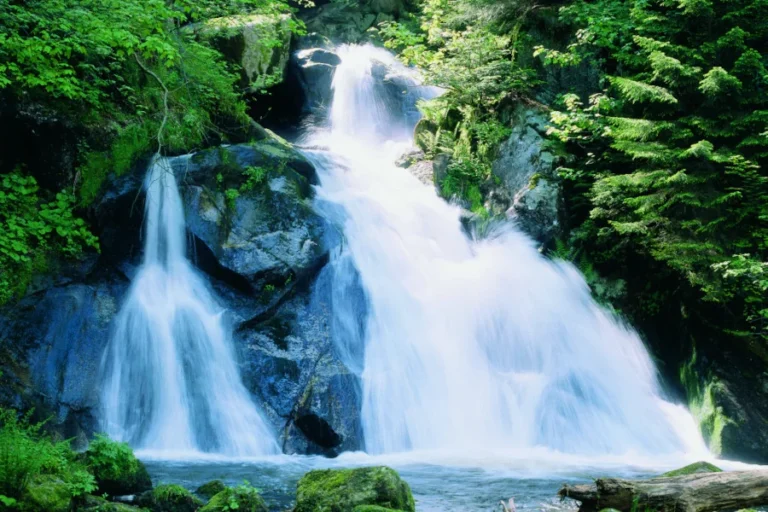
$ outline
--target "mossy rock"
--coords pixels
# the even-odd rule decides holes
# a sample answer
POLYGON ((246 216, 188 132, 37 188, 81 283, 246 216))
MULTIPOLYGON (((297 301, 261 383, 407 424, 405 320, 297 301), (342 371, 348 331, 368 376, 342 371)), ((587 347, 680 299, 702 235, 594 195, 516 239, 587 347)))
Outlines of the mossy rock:
POLYGON ((91 443, 84 455, 84 460, 90 471, 94 475, 98 488, 98 494, 107 494, 113 496, 136 494, 152 489, 152 483, 148 472, 143 463, 136 458, 131 448, 125 443, 113 441, 103 436, 98 436, 91 443))
POLYGON ((50 475, 40 475, 32 480, 27 486, 25 493, 19 507, 22 511, 29 512, 66 512, 70 510, 72 499, 71 493, 68 484, 60 478, 50 475))
POLYGON ((87 496, 84 503, 77 510, 84 512, 145 512, 145 509, 135 507, 124 503, 110 502, 102 497, 92 496, 87 496))
POLYGON ((220 480, 213 480, 201 485, 195 492, 200 496, 202 496, 206 498, 210 498, 219 493, 227 489, 227 486, 220 480))
POLYGON ((233 510, 237 510, 237 512, 268 512, 268 507, 256 490, 248 485, 242 485, 235 488, 227 488, 213 496, 209 502, 202 508, 198 512, 225 512, 233 510), (236 507, 231 506, 236 503, 236 507))
POLYGON ((703 461, 699 461, 679 469, 667 472, 660 476, 665 477, 674 477, 694 474, 703 473, 722 472, 722 470, 710 463, 703 461))
POLYGON ((150 491, 145 492, 138 497, 137 504, 154 512, 195 512, 203 505, 203 501, 198 498, 185 488, 175 484, 163 484, 150 491))
MULTIPOLYGON (((415 503, 408 484, 391 468, 381 466, 375 467, 335 470, 316 470, 308 473, 298 482, 297 503, 294 512, 357 512, 361 506, 377 506, 380 510, 384 509, 414 512, 415 503)), ((362 509, 371 512, 378 509, 362 509)))
POLYGON ((396 510, 375 505, 362 505, 354 508, 354 512, 404 512, 402 511, 396 510))

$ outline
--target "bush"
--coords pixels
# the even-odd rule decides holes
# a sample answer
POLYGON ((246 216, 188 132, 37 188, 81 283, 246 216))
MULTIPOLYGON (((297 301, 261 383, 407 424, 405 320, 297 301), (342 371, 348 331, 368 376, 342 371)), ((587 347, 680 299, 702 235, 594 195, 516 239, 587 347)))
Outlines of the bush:
MULTIPOLYGON (((71 499, 82 496, 96 489, 94 478, 77 460, 71 449, 68 441, 55 441, 43 432, 44 423, 29 423, 29 414, 19 417, 14 410, 0 408, 0 501, 7 506, 12 506, 30 497, 29 488, 42 489, 54 489, 58 501, 64 500, 68 503, 71 499)), ((31 497, 41 494, 32 492, 31 497)))
POLYGON ((133 494, 151 489, 152 485, 149 475, 143 464, 136 457, 128 444, 114 441, 103 435, 97 435, 90 445, 85 455, 87 465, 95 477, 99 492, 111 495, 120 495, 133 494))
POLYGON ((267 512, 267 506, 257 490, 245 480, 242 484, 234 488, 227 488, 212 497, 208 504, 203 507, 199 512, 267 512))

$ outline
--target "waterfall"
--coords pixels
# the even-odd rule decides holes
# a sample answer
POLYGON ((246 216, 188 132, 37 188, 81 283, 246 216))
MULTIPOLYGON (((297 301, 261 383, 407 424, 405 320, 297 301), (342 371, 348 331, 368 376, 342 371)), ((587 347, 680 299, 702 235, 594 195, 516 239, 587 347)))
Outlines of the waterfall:
POLYGON ((223 312, 205 282, 186 258, 186 238, 183 206, 176 181, 168 159, 156 158, 149 167, 145 183, 146 193, 144 258, 115 322, 114 332, 104 357, 104 380, 102 394, 104 428, 111 437, 131 443, 136 448, 174 453, 206 452, 235 456, 249 456, 276 453, 278 449, 274 436, 251 400, 239 377, 229 333, 223 321, 223 312))
POLYGON ((707 453, 689 412, 662 399, 655 367, 636 332, 594 302, 583 278, 571 264, 542 257, 528 238, 509 224, 479 242, 470 239, 462 229, 459 208, 443 201, 435 192, 393 162, 412 142, 414 99, 435 94, 433 89, 417 87, 412 74, 385 51, 371 46, 342 46, 338 51, 342 61, 333 78, 333 99, 327 125, 307 131, 304 143, 318 149, 306 150, 319 171, 318 206, 344 229, 345 246, 334 262, 337 272, 334 313, 347 335, 337 337, 338 350, 360 373, 363 385, 362 419, 367 452, 375 454, 414 450, 511 451, 540 448, 586 455, 707 453), (364 291, 368 311, 361 328, 354 327, 360 313, 345 308, 344 297, 358 280, 364 291), (391 83, 399 81, 411 84, 398 99, 391 83))

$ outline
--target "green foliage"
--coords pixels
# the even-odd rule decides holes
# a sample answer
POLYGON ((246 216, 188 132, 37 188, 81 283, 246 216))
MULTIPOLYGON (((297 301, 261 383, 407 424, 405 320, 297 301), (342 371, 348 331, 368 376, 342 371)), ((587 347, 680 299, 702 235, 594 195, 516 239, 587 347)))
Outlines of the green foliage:
POLYGON ((0 305, 25 291, 34 271, 44 268, 48 257, 53 254, 61 254, 67 257, 77 257, 87 248, 98 248, 98 240, 88 229, 83 220, 74 215, 75 199, 71 193, 60 192, 48 202, 39 196, 40 190, 34 178, 17 171, 0 176, 0 268, 0 305))
POLYGON ((590 3, 578 1, 561 8, 561 20, 574 26, 576 37, 565 50, 536 49, 549 65, 571 65, 589 58, 601 63, 605 92, 592 96, 587 106, 575 95, 564 96, 552 117, 551 136, 566 144, 573 164, 560 170, 563 177, 577 252, 609 274, 624 276, 634 274, 651 275, 655 278, 631 284, 637 291, 633 313, 645 316, 658 310, 637 305, 643 302, 654 305, 668 290, 679 296, 688 315, 702 309, 702 300, 720 307, 721 317, 706 316, 705 323, 745 340, 750 351, 755 340, 768 340, 768 290, 765 275, 768 250, 768 97, 764 93, 768 80, 765 57, 768 51, 768 18, 755 13, 756 4, 747 0, 669 3, 662 0, 640 1, 601 0, 590 3), (642 267, 624 268, 628 260, 640 263, 642 267))
MULTIPOLYGON (((16 108, 29 104, 42 107, 51 117, 90 135, 79 137, 75 159, 77 176, 64 176, 66 169, 31 170, 55 177, 52 182, 70 181, 73 192, 39 191, 33 178, 5 169, 0 178, 0 304, 23 293, 33 274, 45 268, 48 257, 53 254, 78 255, 85 247, 97 247, 97 241, 73 212, 77 206, 87 206, 98 196, 108 175, 125 173, 142 157, 154 151, 174 152, 191 150, 223 138, 247 125, 246 105, 238 85, 240 71, 226 63, 220 53, 181 28, 189 23, 245 12, 277 16, 293 12, 284 0, 150 0, 139 2, 116 0, 0 0, 3 21, 0 25, 0 103, 16 108)), ((291 19, 286 23, 289 30, 301 32, 301 23, 291 19)))
POLYGON ((111 495, 136 494, 152 488, 151 480, 145 467, 135 456, 128 443, 114 441, 103 435, 96 435, 85 453, 85 460, 88 468, 96 479, 99 493, 111 495))
POLYGON ((246 481, 234 488, 227 488, 213 496, 207 505, 201 508, 199 512, 266 512, 267 508, 257 489, 251 486, 249 482, 246 481))
POLYGON ((441 87, 446 91, 441 97, 420 105, 428 129, 418 130, 417 143, 431 156, 440 153, 452 154, 453 162, 446 177, 440 185, 444 196, 456 195, 468 201, 473 211, 484 211, 480 185, 489 179, 493 160, 500 142, 509 135, 509 127, 499 121, 499 114, 504 107, 529 92, 538 83, 533 70, 520 64, 517 56, 521 45, 518 34, 528 12, 533 9, 533 5, 525 2, 500 2, 453 0, 424 0, 418 3, 418 15, 404 21, 384 23, 379 29, 388 46, 400 52, 401 59, 422 69, 427 83, 441 87))
POLYGON ((94 491, 96 487, 94 477, 78 462, 67 441, 54 441, 42 431, 44 423, 30 423, 28 414, 20 418, 15 411, 8 409, 0 409, 0 493, 4 498, 2 503, 6 504, 21 501, 25 495, 28 485, 41 475, 47 475, 56 478, 59 488, 70 498, 78 497, 94 491))

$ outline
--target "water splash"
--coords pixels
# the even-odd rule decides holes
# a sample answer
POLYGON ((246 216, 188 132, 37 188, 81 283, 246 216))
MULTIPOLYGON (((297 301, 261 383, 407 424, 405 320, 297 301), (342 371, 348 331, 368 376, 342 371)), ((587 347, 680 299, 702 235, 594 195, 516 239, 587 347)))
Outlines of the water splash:
POLYGON ((176 181, 167 159, 156 158, 149 167, 145 184, 146 196, 144 260, 135 277, 127 297, 115 321, 115 329, 104 357, 104 384, 102 400, 104 427, 111 437, 131 443, 135 448, 180 454, 199 452, 218 453, 233 456, 252 456, 279 452, 274 437, 251 400, 240 379, 232 350, 230 335, 222 319, 223 312, 201 277, 186 258, 186 246, 184 212, 176 181))
POLYGON ((336 259, 337 272, 358 272, 359 276, 338 279, 337 297, 342 298, 358 278, 367 297, 367 318, 362 329, 354 328, 360 312, 345 310, 343 300, 334 301, 338 324, 348 326, 338 349, 347 359, 359 354, 364 393, 362 416, 367 452, 375 454, 419 450, 450 450, 462 453, 546 449, 586 455, 697 453, 704 456, 708 453, 688 411, 662 400, 654 366, 636 333, 593 302, 584 279, 571 264, 543 259, 527 237, 508 224, 483 241, 471 241, 462 230, 459 208, 449 205, 405 170, 393 165, 394 158, 411 144, 413 100, 421 94, 434 95, 436 91, 418 87, 412 74, 385 51, 368 46, 343 46, 333 82, 334 95, 328 126, 308 133, 306 143, 328 149, 307 152, 321 175, 319 206, 344 229, 346 248, 336 259), (393 85, 405 84, 400 100, 393 95, 393 85), (383 66, 387 71, 383 79, 377 71, 383 66))

